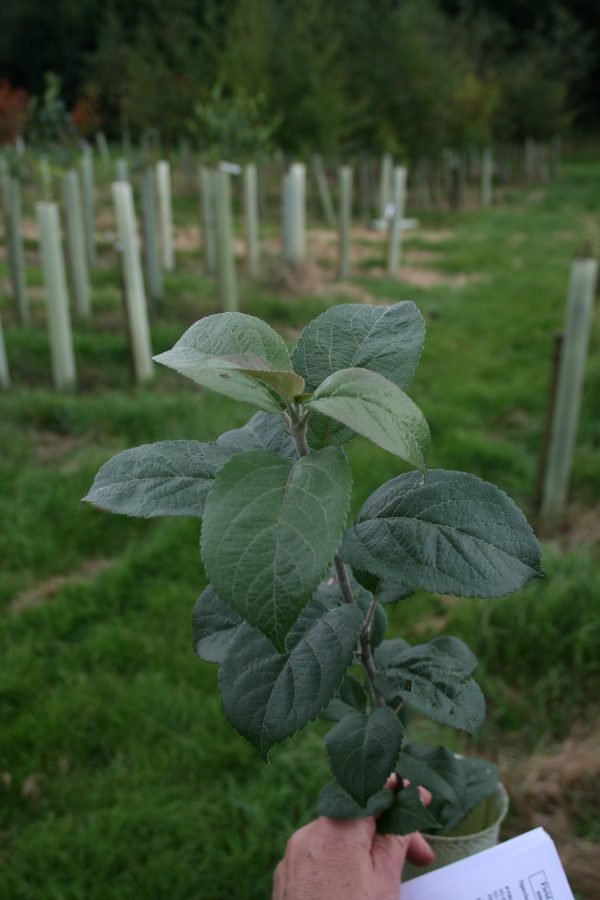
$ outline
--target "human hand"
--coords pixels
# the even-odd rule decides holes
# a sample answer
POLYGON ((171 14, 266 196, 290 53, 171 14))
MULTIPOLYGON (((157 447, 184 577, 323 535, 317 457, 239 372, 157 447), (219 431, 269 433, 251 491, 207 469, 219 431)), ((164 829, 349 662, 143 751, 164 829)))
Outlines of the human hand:
MULTIPOLYGON (((435 855, 420 832, 404 836, 376 834, 376 819, 372 817, 349 820, 335 820, 325 817, 321 817, 295 832, 289 840, 284 858, 278 865, 274 875, 273 900, 398 900, 402 870, 406 858, 416 865, 429 865, 435 855)), ((425 804, 431 799, 428 791, 420 789, 425 804)))

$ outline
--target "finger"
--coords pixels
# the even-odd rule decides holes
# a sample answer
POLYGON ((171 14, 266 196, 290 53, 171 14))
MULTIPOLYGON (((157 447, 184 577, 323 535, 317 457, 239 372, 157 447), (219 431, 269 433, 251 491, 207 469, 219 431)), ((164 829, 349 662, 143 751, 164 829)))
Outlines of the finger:
POLYGON ((284 861, 282 860, 277 866, 274 873, 273 882, 273 889, 272 900, 284 900, 284 861))
POLYGON ((391 790, 396 790, 398 783, 398 775, 394 771, 389 777, 385 783, 384 788, 391 790))
MULTIPOLYGON (((422 786, 419 786, 418 788, 421 799, 424 805, 426 806, 431 802, 432 796, 430 791, 422 786)), ((398 782, 398 777, 397 773, 392 773, 388 778, 384 786, 387 789, 396 791, 398 782)), ((408 788, 411 783, 409 779, 402 779, 403 788, 408 788)))
POLYGON ((423 835, 417 832, 410 835, 410 841, 408 846, 406 855, 409 861, 414 864, 420 866, 425 866, 430 864, 434 860, 435 854, 426 840, 423 835))
POLYGON ((429 805, 432 799, 432 795, 430 791, 422 786, 419 786, 418 789, 422 803, 425 806, 429 805))

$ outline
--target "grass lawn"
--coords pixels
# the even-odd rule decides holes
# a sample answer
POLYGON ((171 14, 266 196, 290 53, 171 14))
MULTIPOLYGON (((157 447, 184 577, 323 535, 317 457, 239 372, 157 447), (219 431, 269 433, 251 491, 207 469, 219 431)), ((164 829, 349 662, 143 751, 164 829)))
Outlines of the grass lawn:
MULTIPOLYGON (((246 421, 252 410, 201 390, 165 369, 146 388, 132 387, 116 269, 110 244, 102 243, 99 269, 93 273, 93 321, 74 325, 80 388, 73 394, 52 391, 36 242, 27 242, 34 322, 25 329, 15 323, 4 264, 0 261, 0 303, 13 385, 0 400, 0 589, 2 668, 0 683, 0 900, 91 900, 268 898, 272 871, 292 831, 313 817, 313 803, 328 773, 318 722, 273 750, 269 767, 227 724, 218 697, 215 668, 196 659, 191 649, 190 612, 205 582, 198 551, 199 523, 192 520, 130 520, 79 505, 98 467, 121 448, 174 437, 207 440, 246 421)), ((334 281, 335 237, 316 228, 311 235, 314 263, 292 291, 281 287, 281 271, 273 261, 263 282, 240 282, 242 311, 266 317, 291 342, 307 320, 338 301, 414 299, 427 319, 427 342, 410 394, 423 409, 433 432, 432 466, 468 470, 501 486, 527 511, 533 489, 549 379, 552 335, 562 324, 570 258, 585 248, 600 252, 600 163, 570 161, 557 182, 543 188, 505 190, 502 202, 486 212, 428 213, 405 241, 406 267, 395 281, 382 274, 383 246, 364 230, 356 233, 351 287, 334 281)), ((488 723, 474 751, 498 759, 514 799, 505 834, 544 823, 560 845, 579 898, 586 900, 598 829, 598 725, 600 574, 598 563, 600 483, 600 319, 594 322, 567 521, 562 532, 545 540, 546 579, 503 601, 464 600, 420 594, 388 610, 392 633, 414 640, 442 631, 463 636, 481 657, 480 679, 489 703, 488 723)), ((202 274, 200 251, 182 237, 176 272, 166 278, 166 297, 151 326, 155 353, 167 349, 190 323, 216 309, 214 284, 202 274)), ((378 484, 403 470, 398 460, 358 438, 348 449, 355 480, 354 511, 378 484)), ((175 211, 180 234, 195 224, 196 200, 178 196, 175 211)), ((436 729, 435 734, 465 750, 470 746, 436 729)), ((265 231, 274 247, 274 222, 265 231)))

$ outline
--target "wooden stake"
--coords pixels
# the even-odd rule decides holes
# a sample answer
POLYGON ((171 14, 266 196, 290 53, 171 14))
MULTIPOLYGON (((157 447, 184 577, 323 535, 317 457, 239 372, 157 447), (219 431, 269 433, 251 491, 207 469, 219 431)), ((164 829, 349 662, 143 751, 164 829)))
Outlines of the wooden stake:
POLYGON ((259 243, 259 226, 257 180, 257 169, 255 163, 248 163, 244 168, 243 175, 245 223, 246 227, 246 241, 248 268, 251 275, 257 276, 259 272, 259 258, 260 254, 259 243))
POLYGON ((326 225, 333 228, 335 225, 335 213, 330 190, 322 158, 320 154, 314 154, 312 158, 313 168, 323 215, 326 225))
POLYGON ((163 299, 164 293, 158 234, 156 206, 156 190, 154 174, 151 168, 146 168, 142 177, 141 186, 141 201, 144 269, 148 294, 152 308, 156 310, 156 305, 163 299))
POLYGON ((216 274, 217 262, 215 203, 215 189, 213 173, 206 166, 200 166, 198 176, 200 195, 203 247, 206 270, 210 275, 216 274))
POLYGON ((0 320, 0 388, 6 388, 10 387, 10 377, 7 357, 1 319, 0 320))
POLYGON ((139 384, 153 377, 152 348, 138 243, 132 190, 129 182, 113 182, 112 193, 115 208, 118 232, 121 249, 130 347, 135 378, 139 384))
POLYGON ((184 177, 185 189, 187 194, 193 194, 193 162, 191 146, 188 139, 182 138, 180 142, 180 151, 182 172, 184 177))
POLYGON ((41 202, 36 204, 43 272, 47 298, 48 322, 52 364, 53 382, 57 389, 67 389, 76 386, 76 369, 73 348, 64 260, 62 249, 58 207, 55 203, 41 202))
POLYGON ((402 225, 404 217, 406 186, 406 167, 396 166, 393 173, 393 193, 394 215, 390 225, 389 234, 387 268, 390 276, 395 278, 401 264, 402 246, 402 225))
POLYGON ((524 165, 526 182, 529 184, 533 183, 535 168, 535 143, 533 139, 527 137, 524 147, 524 165))
POLYGON ((568 292, 563 344, 558 374, 556 401, 554 406, 547 465, 545 473, 541 514, 543 524, 550 527, 557 524, 561 517, 566 501, 577 429, 592 311, 598 271, 598 261, 590 259, 580 259, 572 262, 568 292))
POLYGON ((65 215, 65 228, 67 251, 71 281, 77 313, 82 320, 89 319, 91 314, 91 293, 85 245, 85 234, 83 222, 83 209, 78 175, 75 170, 71 170, 64 175, 62 182, 62 192, 65 215))
POLYGON ((372 196, 372 189, 370 163, 368 157, 364 156, 360 159, 359 174, 360 210, 361 219, 363 223, 368 223, 371 218, 372 196))
POLYGON ((491 148, 487 148, 482 152, 481 169, 481 204, 482 208, 489 208, 492 204, 492 189, 493 167, 493 156, 491 148))
POLYGON ((532 509, 535 515, 539 514, 542 501, 545 476, 548 458, 548 451, 552 427, 553 412, 555 406, 558 381, 558 374, 564 335, 561 331, 554 334, 551 367, 551 374, 546 407, 546 413, 541 438, 538 465, 532 500, 532 509))
POLYGON ((342 166, 339 171, 339 275, 341 279, 348 279, 350 271, 350 237, 352 213, 353 172, 351 166, 342 166))
POLYGON ((90 266, 95 266, 97 260, 95 236, 95 194, 94 173, 93 156, 90 148, 86 147, 81 158, 80 165, 81 182, 85 224, 85 233, 88 262, 90 266))
POLYGON ((26 268, 24 248, 22 234, 21 209, 21 193, 19 180, 10 175, 7 168, 3 166, 1 174, 5 229, 9 274, 15 303, 20 321, 25 324, 30 321, 29 300, 26 279, 26 268))
POLYGON ((555 135, 552 140, 551 148, 552 170, 552 174, 554 178, 558 177, 560 173, 562 149, 561 148, 561 139, 560 135, 555 135))
POLYGON ((170 163, 164 159, 156 163, 156 172, 158 199, 158 212, 160 228, 160 244, 164 271, 173 271, 175 266, 173 239, 173 220, 170 163))
POLYGON ((238 305, 236 277, 232 243, 231 199, 230 184, 230 175, 226 172, 218 171, 213 174, 215 189, 217 256, 217 277, 221 307, 223 311, 237 311, 238 305))

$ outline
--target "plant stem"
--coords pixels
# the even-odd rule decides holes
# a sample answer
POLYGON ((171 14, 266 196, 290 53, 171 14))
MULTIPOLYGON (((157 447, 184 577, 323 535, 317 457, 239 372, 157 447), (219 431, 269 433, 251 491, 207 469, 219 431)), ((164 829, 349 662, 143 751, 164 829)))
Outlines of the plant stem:
POLYGON ((386 705, 384 699, 374 686, 374 679, 377 672, 372 653, 371 642, 371 626, 376 607, 376 602, 375 597, 373 597, 362 627, 359 639, 361 647, 361 662, 367 674, 373 701, 375 706, 382 707, 386 705))
MULTIPOLYGON (((374 685, 374 680, 377 670, 373 658, 371 646, 371 628, 376 608, 376 600, 373 596, 359 635, 360 651, 356 654, 367 675, 369 687, 373 703, 377 707, 386 706, 385 701, 374 685)), ((295 409, 290 409, 289 421, 298 452, 302 458, 310 453, 306 438, 306 418, 298 415, 295 409)), ((340 590, 345 603, 356 604, 345 564, 336 554, 333 561, 340 590)))

